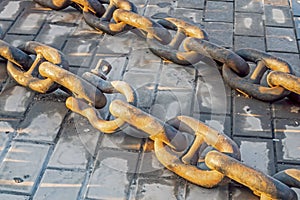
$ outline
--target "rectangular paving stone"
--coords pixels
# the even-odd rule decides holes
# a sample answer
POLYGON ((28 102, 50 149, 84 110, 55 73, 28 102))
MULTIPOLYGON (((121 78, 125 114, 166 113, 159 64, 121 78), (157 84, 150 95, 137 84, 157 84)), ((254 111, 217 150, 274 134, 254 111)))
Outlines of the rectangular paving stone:
POLYGON ((154 105, 151 106, 151 114, 164 121, 167 120, 171 119, 179 115, 190 115, 193 96, 193 91, 189 91, 189 90, 179 92, 170 90, 167 90, 163 91, 158 91, 156 97, 154 104, 154 105))
POLYGON ((262 14, 254 13, 235 13, 235 34, 237 35, 256 36, 264 36, 263 21, 262 14))
POLYGON ((233 3, 231 2, 221 2, 211 1, 207 1, 205 15, 205 21, 209 21, 228 22, 233 22, 233 14, 232 16, 233 10, 233 3))
POLYGON ((0 167, 0 190, 7 190, 17 192, 21 192, 29 194, 32 192, 32 189, 37 179, 40 175, 43 165, 49 149, 48 145, 33 144, 27 143, 17 142, 13 142, 11 146, 0 167))
POLYGON ((138 159, 138 154, 130 152, 120 151, 106 150, 102 150, 99 154, 90 179, 88 186, 87 198, 100 199, 122 199, 126 196, 129 189, 130 183, 132 179, 132 174, 136 171, 136 167, 138 159))
POLYGON ((50 159, 49 164, 50 167, 69 169, 85 169, 89 159, 94 155, 95 150, 100 132, 92 127, 88 121, 84 119, 80 116, 77 115, 72 118, 69 118, 67 122, 67 126, 64 127, 61 134, 53 153, 50 159))
POLYGON ((199 9, 204 9, 204 5, 205 1, 203 0, 178 0, 177 2, 177 6, 180 7, 186 8, 199 9))
POLYGON ((183 19, 184 20, 188 22, 200 23, 204 20, 202 20, 203 16, 203 10, 188 9, 184 8, 175 8, 172 14, 171 15, 177 18, 183 19))
POLYGON ((23 13, 17 20, 14 24, 9 31, 9 33, 16 33, 29 34, 36 35, 40 29, 45 20, 47 16, 47 13, 43 12, 33 12, 32 10, 28 10, 28 11, 23 13))
POLYGON ((33 35, 19 35, 7 34, 4 39, 5 41, 14 46, 17 47, 22 44, 23 44, 28 41, 33 41, 34 37, 33 35))
MULTIPOLYGON (((61 49, 67 39, 68 35, 73 31, 76 29, 72 27, 63 26, 54 24, 51 24, 45 23, 35 40, 51 46, 58 49, 61 49)), ((79 49, 81 44, 76 44, 73 40, 74 46, 77 45, 79 49)), ((78 42, 78 40, 75 41, 78 42)))
POLYGON ((291 14, 290 9, 288 6, 278 6, 266 5, 264 6, 265 12, 265 22, 266 26, 270 26, 287 27, 293 27, 293 23, 291 14))
POLYGON ((289 4, 288 0, 264 0, 264 4, 267 4, 279 6, 288 6, 289 4))
POLYGON ((187 191, 188 191, 186 197, 187 200, 192 200, 197 199, 200 197, 204 199, 225 200, 229 195, 228 187, 227 185, 221 186, 214 188, 208 188, 210 189, 205 188, 189 183, 188 182, 187 191))
POLYGON ((68 110, 65 106, 65 103, 61 102, 61 103, 57 102, 47 101, 39 101, 35 103, 26 116, 24 121, 20 125, 18 128, 18 134, 16 138, 21 139, 27 140, 44 141, 53 142, 57 135, 59 130, 60 130, 61 124, 68 110))
POLYGON ((38 200, 42 199, 46 200, 59 199, 72 200, 77 199, 80 190, 85 176, 85 172, 67 171, 60 171, 47 169, 35 194, 33 198, 34 200, 38 200))
POLYGON ((204 25, 207 32, 209 36, 209 40, 213 43, 215 43, 224 47, 233 47, 233 25, 232 23, 214 22, 206 22, 204 25))
POLYGON ((275 142, 277 155, 277 161, 281 162, 292 163, 300 163, 300 149, 299 140, 300 134, 299 136, 300 126, 300 120, 296 119, 292 120, 286 119, 276 119, 274 122, 275 134, 275 138, 276 138, 275 142))
POLYGON ((148 73, 134 72, 130 72, 130 71, 126 73, 125 72, 123 80, 129 84, 136 90, 137 94, 137 107, 149 107, 152 105, 154 92, 156 87, 157 81, 157 76, 156 74, 147 72, 148 73))
POLYGON ((235 1, 235 11, 240 12, 253 12, 262 13, 263 11, 263 4, 262 0, 237 0, 239 1, 235 1))
POLYGON ((300 2, 297 0, 289 0, 292 11, 295 16, 300 16, 300 2))
POLYGON ((233 137, 234 141, 238 144, 241 152, 241 159, 243 163, 266 174, 271 175, 275 174, 274 157, 274 151, 273 142, 272 140, 251 138, 245 138, 233 137))
POLYGON ((233 136, 250 136, 261 137, 272 138, 271 124, 270 119, 271 121, 271 115, 269 107, 269 104, 258 100, 246 98, 241 96, 235 96, 233 102, 233 136))
POLYGON ((231 190, 232 194, 232 200, 239 200, 243 199, 252 200, 258 200, 261 198, 253 194, 253 192, 249 189, 245 187, 233 187, 232 192, 231 190))
POLYGON ((22 116, 25 112, 27 110, 28 106, 31 102, 34 95, 34 93, 24 87, 14 84, 7 87, 5 87, 2 92, 0 98, 0 115, 5 116, 22 116))
POLYGON ((196 89, 194 104, 194 112, 199 113, 227 114, 231 113, 231 90, 228 86, 224 84, 223 80, 216 67, 206 65, 205 63, 200 66, 199 64, 198 79, 196 89))
POLYGON ((296 34, 296 38, 299 39, 300 39, 300 17, 295 17, 292 19, 294 19, 296 34))
POLYGON ((256 37, 250 36, 252 37, 246 36, 242 36, 236 35, 238 36, 234 36, 234 46, 235 50, 241 49, 244 48, 250 48, 257 49, 263 51, 265 51, 265 41, 264 37, 256 37))
MULTIPOLYGON (((11 26, 13 22, 9 21, 0 21, 0 27, 2 31, 2 37, 3 39, 4 35, 10 27, 11 26)), ((1 33, 0 36, 1 38, 1 33)), ((1 16, 1 12, 0 14, 1 16)))
POLYGON ((285 98, 285 99, 278 101, 274 102, 272 105, 273 116, 276 118, 293 119, 300 119, 299 112, 300 114, 300 107, 298 103, 292 101, 292 100, 285 98))
POLYGON ((297 42, 295 37, 294 30, 289 28, 288 28, 267 27, 266 28, 266 34, 267 50, 270 51, 289 52, 291 52, 298 53, 297 42))
POLYGON ((1 199, 12 200, 29 200, 29 196, 16 195, 12 194, 7 194, 1 193, 0 196, 1 199))
POLYGON ((288 169, 300 169, 300 165, 296 165, 286 164, 277 164, 277 169, 278 167, 277 172, 278 172, 288 169))
POLYGON ((26 5, 28 6, 29 1, 2 1, 0 4, 0 19, 11 20, 15 20, 26 5))
POLYGON ((155 55, 147 48, 140 47, 142 48, 134 50, 133 50, 128 58, 128 61, 127 70, 132 71, 130 70, 145 72, 151 72, 156 73, 159 71, 161 64, 161 59, 155 55))
POLYGON ((179 91, 183 89, 193 89, 194 87, 196 72, 196 70, 192 68, 179 66, 175 64, 171 63, 164 63, 162 69, 162 71, 160 75, 159 88, 157 89, 162 90, 164 89, 162 88, 166 88, 170 90, 179 91))
POLYGON ((146 7, 145 11, 144 16, 149 17, 153 19, 157 18, 166 17, 170 14, 172 6, 172 4, 170 3, 162 3, 162 6, 159 5, 161 4, 155 5, 151 5, 151 4, 146 7))
POLYGON ((71 7, 67 7, 66 9, 63 9, 63 11, 59 11, 51 10, 51 11, 47 17, 46 19, 48 23, 58 24, 61 23, 66 23, 69 27, 72 23, 73 24, 79 23, 78 22, 81 17, 81 13, 77 10, 71 7))
POLYGON ((91 40, 75 39, 71 38, 70 40, 69 38, 63 50, 63 52, 66 56, 66 58, 71 66, 86 67, 90 67, 91 59, 92 59, 97 46, 97 41, 93 40, 91 40))
POLYGON ((12 139, 12 138, 15 134, 16 127, 19 122, 19 120, 15 119, 4 119, 6 118, 2 119, 0 117, 0 155, 3 156, 2 154, 3 150, 4 150, 8 147, 9 143, 12 139))

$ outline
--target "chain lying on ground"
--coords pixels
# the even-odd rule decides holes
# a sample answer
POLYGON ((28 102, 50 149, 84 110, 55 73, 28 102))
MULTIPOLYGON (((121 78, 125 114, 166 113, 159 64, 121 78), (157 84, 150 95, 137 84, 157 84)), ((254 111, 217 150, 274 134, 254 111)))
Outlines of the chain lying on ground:
MULTIPOLYGON (((7 69, 10 75, 20 84, 38 92, 44 93, 53 91, 59 87, 75 96, 66 99, 66 105, 69 109, 86 117, 94 127, 105 133, 112 133, 128 124, 148 134, 150 139, 154 140, 154 151, 159 161, 168 169, 191 182, 207 188, 215 187, 222 182, 229 181, 223 178, 226 176, 248 187, 263 199, 278 199, 297 200, 297 195, 290 187, 299 187, 300 177, 299 170, 291 169, 278 173, 273 178, 243 164, 240 160, 240 153, 236 143, 226 136, 208 127, 204 124, 192 118, 185 116, 179 116, 169 121, 165 124, 159 120, 135 107, 136 101, 134 90, 127 83, 120 81, 107 82, 104 75, 109 72, 109 66, 106 62, 98 71, 87 72, 82 78, 68 71, 68 65, 62 53, 52 48, 36 42, 27 42, 20 50, 0 40, 0 56, 8 60, 7 69), (107 101, 104 93, 116 93, 121 93, 125 96, 128 103, 116 99, 110 103, 109 110, 116 119, 111 121, 102 120, 97 109, 106 105, 107 101), (193 144, 189 144, 183 132, 194 135, 193 144), (208 145, 216 150, 205 153, 208 145)), ((266 101, 274 101, 287 96, 291 91, 299 94, 299 79, 292 74, 291 67, 284 61, 262 52, 256 50, 244 49, 234 52, 209 42, 207 34, 197 26, 176 18, 166 18, 157 22, 137 14, 135 5, 125 0, 64 0, 34 0, 39 3, 56 10, 62 9, 70 5, 81 11, 87 23, 95 28, 112 35, 132 29, 138 34, 146 38, 151 51, 162 58, 184 65, 190 65, 198 62, 208 57, 224 64, 222 70, 225 81, 231 86, 259 99, 266 101), (274 70, 267 75, 267 82, 270 87, 264 87, 258 84, 268 69, 274 70), (254 70, 250 70, 247 61, 258 62, 257 66, 254 70), (168 29, 177 31, 173 39, 168 29), (106 10, 102 4, 110 4, 106 10), (185 51, 178 51, 182 45, 185 51)))
POLYGON ((69 5, 75 5, 83 14, 84 20, 92 27, 105 33, 112 35, 126 31, 131 30, 146 39, 150 49, 153 53, 164 59, 183 65, 193 65, 201 60, 205 62, 205 56, 224 64, 222 70, 225 81, 233 88, 238 90, 243 93, 263 101, 275 101, 283 98, 287 96, 299 101, 300 89, 299 87, 300 79, 294 75, 289 64, 282 60, 266 53, 251 49, 243 49, 236 52, 229 50, 208 41, 208 36, 206 32, 197 26, 179 19, 173 18, 165 18, 156 22, 146 17, 139 15, 134 4, 126 0, 66 0, 62 1, 58 0, 33 0, 44 6, 57 10, 63 9, 69 5), (257 66, 250 72, 249 61, 257 63, 257 66), (266 76, 266 81, 261 79, 269 70, 273 71, 266 76), (176 32, 173 39, 168 29, 176 32), (109 4, 106 10, 101 4, 109 4), (179 47, 183 46, 184 50, 180 52, 179 47), (97 12, 94 10, 102 10, 97 12))
POLYGON ((104 133, 112 133, 117 131, 122 128, 126 123, 146 133, 150 139, 154 140, 154 151, 159 161, 167 168, 187 180, 202 187, 211 188, 228 181, 225 177, 226 176, 250 188, 257 195, 264 199, 276 199, 297 200, 297 195, 290 187, 300 187, 300 171, 295 169, 291 169, 277 173, 273 178, 243 164, 240 160, 240 152, 236 143, 227 136, 214 130, 197 120, 187 116, 179 116, 164 123, 152 116, 135 107, 136 103, 136 96, 134 91, 126 82, 120 81, 105 81, 105 75, 110 72, 111 67, 108 62, 103 62, 99 68, 83 74, 82 78, 68 71, 68 63, 61 52, 51 47, 35 42, 27 42, 19 48, 14 47, 5 42, 0 39, 0 56, 7 60, 7 70, 11 77, 20 84, 40 93, 44 93, 54 91, 59 87, 68 93, 74 95, 67 98, 66 105, 72 111, 78 113, 87 118, 94 127, 104 133), (101 118, 97 108, 102 108, 107 102, 105 95, 102 93, 122 93, 126 98, 127 102, 119 100, 113 100, 109 106, 110 113, 116 118, 111 121, 107 121, 101 118), (190 145, 184 133, 195 135, 190 145), (216 150, 211 151, 210 147, 216 150))

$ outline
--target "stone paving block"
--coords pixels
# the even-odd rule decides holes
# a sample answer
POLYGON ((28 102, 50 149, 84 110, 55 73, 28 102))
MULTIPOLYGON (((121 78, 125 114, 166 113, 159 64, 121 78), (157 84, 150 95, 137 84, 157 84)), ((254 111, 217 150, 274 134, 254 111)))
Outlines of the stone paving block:
POLYGON ((273 142, 272 140, 262 139, 251 138, 233 137, 234 141, 238 144, 241 152, 241 159, 243 163, 264 173, 269 175, 273 175, 275 173, 274 160, 273 142))
POLYGON ((292 100, 285 98, 285 99, 278 101, 274 102, 272 105, 273 116, 276 118, 294 119, 300 119, 299 112, 300 114, 300 107, 299 103, 293 102, 292 100))
POLYGON ((293 18, 295 23, 296 37, 299 41, 300 37, 300 17, 295 17, 293 18))
POLYGON ((85 169, 89 159, 94 155, 95 150, 100 132, 92 127, 87 120, 82 119, 82 117, 75 117, 77 118, 72 118, 67 121, 67 125, 63 129, 57 144, 51 157, 49 162, 49 166, 57 168, 80 169, 85 169))
POLYGON ((200 23, 204 20, 202 20, 203 16, 203 10, 188 9, 184 8, 175 8, 172 14, 171 14, 172 16, 186 21, 192 23, 200 23))
POLYGON ((264 0, 264 4, 268 4, 278 6, 288 6, 289 4, 288 0, 274 0, 276 1, 272 0, 264 0))
POLYGON ((295 16, 300 16, 300 2, 297 0, 289 0, 292 11, 295 16))
POLYGON ((145 10, 144 16, 149 17, 154 19, 157 18, 165 17, 169 15, 172 9, 172 4, 170 3, 163 3, 165 4, 152 5, 148 5, 145 10))
POLYGON ((277 164, 277 170, 278 172, 288 169, 300 169, 300 166, 298 165, 284 164, 277 164))
MULTIPOLYGON (((0 21, 0 28, 2 31, 2 37, 4 37, 4 35, 10 27, 11 26, 13 22, 9 21, 0 21)), ((1 12, 0 15, 1 17, 1 12)), ((0 36, 1 38, 1 34, 0 36)))
POLYGON ((267 50, 270 51, 289 52, 291 52, 298 53, 297 42, 295 36, 294 30, 289 28, 288 28, 267 27, 266 28, 266 34, 267 50))
POLYGON ((253 12, 262 13, 263 11, 263 4, 262 0, 237 0, 239 1, 235 1, 235 11, 242 12, 253 12))
POLYGON ((11 116, 22 116, 27 109, 28 105, 30 104, 34 94, 32 91, 30 91, 24 87, 13 84, 9 86, 4 88, 1 94, 0 101, 0 115, 11 116))
POLYGON ((66 58, 71 66, 86 67, 90 67, 90 63, 92 59, 97 46, 97 41, 93 40, 74 39, 72 38, 73 39, 68 39, 68 40, 63 50, 63 52, 66 56, 66 58))
POLYGON ((253 194, 253 193, 250 189, 243 187, 234 187, 231 192, 232 194, 232 200, 239 200, 243 199, 252 200, 258 200, 261 198, 257 196, 253 194))
POLYGON ((162 90, 166 88, 170 90, 179 91, 183 89, 193 89, 195 80, 196 73, 195 69, 188 67, 181 66, 171 63, 164 63, 162 69, 162 71, 160 75, 159 88, 157 89, 162 90))
POLYGON ((293 23, 291 14, 290 9, 288 6, 276 6, 266 5, 264 6, 265 12, 265 24, 268 26, 288 27, 293 27, 293 23))
POLYGON ((237 35, 256 36, 264 36, 263 20, 262 15, 263 14, 251 13, 235 13, 235 34, 237 35))
POLYGON ((291 120, 289 119, 276 119, 274 122, 275 134, 275 138, 276 138, 275 142, 277 155, 277 161, 281 162, 292 163, 300 163, 300 149, 299 142, 298 142, 300 137, 299 133, 300 129, 300 120, 298 119, 291 120))
POLYGON ((229 198, 225 198, 229 196, 228 187, 227 185, 209 189, 205 188, 189 183, 188 182, 187 191, 186 200, 192 200, 197 199, 200 197, 204 199, 205 199, 224 200, 229 198))
POLYGON ((204 114, 203 113, 199 114, 195 113, 193 116, 193 118, 197 119, 205 124, 210 127, 216 130, 221 133, 228 135, 230 138, 231 134, 231 120, 229 116, 223 115, 204 114))
POLYGON ((0 117, 0 155, 3 156, 2 154, 3 150, 5 150, 15 133, 16 127, 19 122, 19 120, 13 119, 1 119, 0 117))
POLYGON ((62 122, 68 110, 63 102, 59 103, 60 102, 42 101, 40 102, 36 102, 30 110, 24 120, 18 128, 18 134, 17 138, 27 140, 44 141, 53 142, 56 137, 59 130, 62 122))
POLYGON ((29 1, 9 1, 5 0, 0 3, 0 19, 11 20, 15 20, 24 9, 26 6, 30 6, 28 5, 33 3, 29 1))
POLYGON ((204 5, 205 1, 203 0, 178 0, 177 2, 177 6, 180 7, 186 8, 197 9, 204 9, 204 5))
POLYGON ((75 29, 71 35, 73 37, 87 38, 89 39, 96 38, 101 39, 104 33, 102 31, 96 30, 90 26, 84 21, 83 17, 81 17, 78 23, 78 24, 75 29))
POLYGON ((166 90, 164 91, 158 91, 156 97, 154 104, 154 105, 151 106, 151 110, 150 113, 163 121, 171 119, 179 115, 190 115, 193 96, 193 91, 188 91, 190 90, 179 92, 178 92, 170 90, 166 90))
POLYGON ((233 9, 233 3, 231 2, 207 1, 205 15, 205 21, 209 21, 228 22, 233 22, 233 14, 232 16, 233 9))
POLYGON ((46 200, 61 199, 68 200, 72 200, 77 199, 80 190, 85 176, 85 172, 65 171, 59 171, 47 169, 42 179, 37 191, 32 199, 36 200, 40 200, 41 199, 46 200))
POLYGON ((284 60, 289 63, 292 68, 293 72, 298 76, 300 75, 300 64, 299 66, 300 61, 299 54, 289 53, 272 52, 268 52, 268 53, 284 60))
POLYGON ((138 154, 134 154, 131 152, 120 151, 106 150, 102 150, 99 154, 97 158, 97 162, 91 175, 90 180, 88 184, 88 188, 87 197, 95 199, 122 199, 127 196, 127 193, 129 189, 130 183, 132 179, 132 174, 136 171, 136 167, 138 159, 138 154))
POLYGON ((29 200, 29 197, 28 196, 24 196, 11 194, 2 194, 4 193, 0 194, 0 198, 2 199, 9 200, 29 200))
POLYGON ((164 178, 177 177, 177 175, 166 168, 160 163, 155 154, 154 150, 153 141, 148 141, 145 145, 144 149, 146 149, 142 154, 140 160, 140 164, 138 172, 137 172, 139 177, 142 178, 154 178, 159 177, 164 178))
POLYGON ((137 94, 137 102, 138 102, 137 106, 140 107, 150 107, 152 104, 154 92, 157 82, 157 75, 155 74, 150 73, 132 72, 128 71, 130 72, 125 73, 123 80, 125 81, 129 84, 136 90, 137 94))
POLYGON ((14 24, 9 31, 9 33, 18 33, 35 35, 38 33, 47 16, 47 13, 45 12, 33 12, 33 10, 28 10, 27 12, 23 12, 22 14, 17 20, 14 24))
POLYGON ((264 37, 256 37, 250 36, 252 37, 246 36, 234 36, 234 46, 235 50, 237 50, 243 48, 250 48, 257 49, 263 51, 265 51, 266 47, 265 45, 265 41, 264 37))
POLYGON ((158 199, 178 199, 177 197, 178 193, 175 180, 170 180, 162 179, 164 180, 154 179, 139 179, 138 182, 138 187, 137 194, 135 198, 135 199, 139 200, 158 199))
POLYGON ((159 71, 161 64, 161 59, 155 55, 147 48, 140 47, 142 48, 138 49, 137 49, 133 51, 132 51, 128 59, 128 63, 127 68, 130 72, 130 70, 147 72, 151 72, 155 73, 159 71))
POLYGON ((258 100, 246 98, 241 96, 235 96, 233 102, 233 136, 252 136, 261 137, 272 138, 271 124, 270 119, 271 121, 271 115, 270 111, 269 104, 258 100))
MULTIPOLYGON (((54 24, 48 24, 46 23, 43 27, 38 35, 35 40, 51 46, 55 48, 60 49, 62 48, 67 38, 70 33, 76 29, 72 27, 68 27, 54 24)), ((79 46, 77 47, 80 48, 80 44, 75 44, 79 46)))
POLYGON ((5 41, 14 46, 17 47, 22 44, 23 44, 28 41, 33 41, 34 37, 33 35, 16 35, 8 34, 10 35, 6 35, 4 38, 5 41))
POLYGON ((231 23, 213 22, 207 22, 203 25, 205 25, 205 29, 209 35, 209 40, 213 43, 226 47, 232 47, 233 45, 233 24, 231 23))
POLYGON ((37 180, 43 167, 43 164, 47 155, 49 149, 49 145, 34 144, 28 143, 17 142, 13 142, 11 146, 0 167, 0 190, 7 190, 16 192, 20 192, 29 194, 32 192, 32 188, 37 180))
POLYGON ((231 89, 224 83, 222 78, 217 68, 205 64, 198 67, 198 73, 199 77, 197 82, 196 89, 194 104, 194 112, 199 113, 227 114, 229 114, 231 109, 231 89))
POLYGON ((58 11, 52 10, 49 14, 46 19, 48 23, 58 24, 61 23, 74 24, 78 23, 79 20, 82 14, 77 10, 71 7, 67 7, 67 8, 61 11, 58 11))

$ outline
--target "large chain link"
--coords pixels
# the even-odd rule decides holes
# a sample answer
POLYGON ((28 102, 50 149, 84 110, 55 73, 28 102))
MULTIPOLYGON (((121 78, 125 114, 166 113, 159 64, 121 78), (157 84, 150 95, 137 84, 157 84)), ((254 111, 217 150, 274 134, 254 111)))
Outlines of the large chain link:
MULTIPOLYGON (((64 90, 75 95, 66 99, 66 105, 69 109, 86 117, 95 128, 105 133, 112 133, 128 124, 146 133, 154 142, 154 150, 159 161, 168 169, 191 182, 207 188, 214 187, 222 182, 226 181, 225 176, 230 178, 248 187, 262 199, 276 199, 297 200, 297 195, 290 187, 300 187, 300 170, 292 169, 280 172, 273 177, 269 176, 249 167, 240 161, 240 152, 236 143, 230 138, 214 130, 197 120, 186 116, 179 116, 165 123, 136 107, 136 96, 134 90, 126 83, 122 81, 106 81, 104 77, 108 71, 109 65, 105 64, 101 70, 104 74, 99 74, 96 70, 91 73, 86 73, 82 78, 66 70, 68 65, 62 53, 55 49, 36 42, 29 42, 19 48, 14 47, 0 40, 0 56, 8 60, 7 69, 12 78, 21 84, 41 93, 50 92, 60 87, 64 90), (97 108, 102 108, 107 102, 104 93, 117 93, 125 95, 127 101, 113 100, 108 107, 115 120, 107 121, 100 117, 97 108), (194 139, 190 145, 184 133, 194 135, 194 139), (209 146, 215 150, 206 150, 209 146)), ((64 0, 33 0, 44 6, 57 10, 72 6, 83 12, 86 22, 95 28, 111 35, 134 28, 139 34, 147 38, 151 51, 163 58, 185 65, 198 62, 206 56, 224 64, 222 68, 225 81, 231 86, 259 99, 266 101, 274 101, 287 96, 291 91, 300 95, 299 77, 294 76, 290 66, 284 61, 265 53, 250 49, 245 49, 234 52, 207 41, 207 33, 198 27, 178 19, 172 18, 166 18, 157 22, 137 14, 135 5, 125 0, 64 0), (269 87, 260 86, 261 78, 268 69, 272 71, 266 76, 269 87), (251 72, 248 61, 257 63, 257 67, 251 72), (173 39, 168 29, 177 31, 173 39), (184 45, 184 51, 179 50, 180 45, 184 45), (102 4, 109 4, 106 10, 102 4), (263 97, 267 91, 267 97, 263 97)))

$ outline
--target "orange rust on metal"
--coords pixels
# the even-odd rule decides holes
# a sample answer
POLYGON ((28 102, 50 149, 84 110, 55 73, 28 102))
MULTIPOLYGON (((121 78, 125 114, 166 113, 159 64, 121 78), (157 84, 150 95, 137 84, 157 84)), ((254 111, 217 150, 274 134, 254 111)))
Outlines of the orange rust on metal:
POLYGON ((45 62, 40 65, 39 70, 40 74, 45 77, 47 77, 59 84, 70 90, 72 92, 79 98, 85 99, 88 103, 90 103, 96 107, 97 108, 101 108, 105 106, 106 104, 106 98, 101 91, 97 89, 97 88, 86 81, 68 71, 61 68, 53 64, 48 62, 45 62))
POLYGON ((229 153, 236 158, 240 160, 240 153, 237 145, 230 138, 225 135, 220 133, 197 120, 187 116, 179 116, 167 122, 172 126, 179 129, 179 131, 184 131, 190 134, 194 134, 195 137, 193 142, 187 151, 185 151, 184 155, 177 155, 168 147, 164 145, 161 141, 157 140, 154 141, 155 145, 155 153, 159 161, 167 168, 180 176, 193 183, 208 188, 215 187, 223 181, 224 175, 218 171, 212 170, 206 170, 200 169, 195 166, 191 165, 189 161, 198 152, 201 145, 204 144, 210 145, 216 149, 225 153, 229 153), (194 133, 187 130, 191 129, 194 133))
POLYGON ((169 32, 159 24, 147 18, 136 13, 131 12, 126 10, 118 9, 113 13, 113 17, 116 22, 124 22, 129 25, 140 29, 144 31, 148 34, 149 37, 153 37, 163 44, 168 44, 171 40, 171 36, 169 32))
POLYGON ((224 177, 224 175, 223 174, 219 172, 214 170, 212 171, 201 170, 199 169, 195 166, 187 164, 183 164, 174 153, 171 152, 169 148, 167 148, 159 139, 155 139, 154 142, 155 154, 160 162, 168 169, 173 172, 187 180, 193 183, 203 187, 210 188, 214 187, 220 183, 221 183, 224 177))
POLYGON ((178 137, 177 132, 171 132, 172 136, 167 135, 166 130, 170 132, 175 130, 171 128, 173 127, 164 126, 162 122, 154 117, 131 105, 120 100, 115 100, 110 103, 109 109, 113 116, 120 118, 129 124, 135 127, 140 130, 141 130, 150 135, 149 138, 153 140, 158 140, 179 151, 181 151, 186 148, 186 142, 185 138, 180 135, 178 137), (172 137, 171 141, 168 137, 172 137))
POLYGON ((100 131, 106 133, 113 133, 121 127, 124 123, 124 121, 118 118, 114 120, 108 121, 104 120, 99 117, 100 115, 98 111, 92 106, 89 105, 83 101, 75 98, 73 97, 68 97, 66 101, 66 105, 70 110, 79 114, 87 118, 93 127, 94 127, 100 131))
MULTIPOLYGON (((101 119, 99 112, 93 107, 89 105, 83 101, 75 98, 73 97, 69 97, 66 102, 66 106, 71 110, 87 118, 89 121, 94 127, 102 132, 107 133, 112 133, 116 131, 122 126, 123 126, 125 122, 121 119, 119 118, 113 119, 115 120, 108 121, 101 119)), ((126 82, 120 81, 115 81, 111 82, 116 91, 124 95, 129 103, 134 103, 136 102, 136 98, 135 94, 133 90, 126 82)))
POLYGON ((267 81, 268 83, 271 87, 280 86, 286 89, 295 93, 300 94, 300 78, 288 73, 277 71, 273 71, 269 73, 267 77, 267 81))
POLYGON ((286 200, 297 200, 297 196, 295 192, 287 186, 279 181, 259 171, 247 166, 239 161, 222 153, 215 151, 211 151, 206 154, 205 161, 206 165, 211 169, 218 171, 239 183, 251 189, 256 195, 261 196, 261 199, 286 200))

